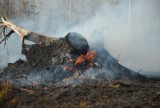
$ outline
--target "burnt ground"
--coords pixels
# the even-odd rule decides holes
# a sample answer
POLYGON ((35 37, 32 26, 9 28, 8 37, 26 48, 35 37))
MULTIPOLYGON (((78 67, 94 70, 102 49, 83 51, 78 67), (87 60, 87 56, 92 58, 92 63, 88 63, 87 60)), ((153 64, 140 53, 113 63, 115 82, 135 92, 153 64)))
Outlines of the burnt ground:
POLYGON ((12 107, 20 108, 33 107, 31 108, 38 107, 36 108, 57 107, 55 108, 64 107, 71 107, 75 108, 78 107, 82 108, 91 107, 99 108, 104 107, 123 107, 128 108, 132 107, 141 108, 146 107, 151 108, 149 107, 158 108, 160 105, 160 82, 156 81, 150 80, 144 82, 136 80, 123 80, 125 81, 120 81, 104 82, 102 83, 94 81, 87 81, 84 83, 80 85, 72 86, 63 86, 59 87, 51 86, 33 86, 17 87, 13 86, 8 83, 5 83, 1 84, 0 98, 0 102, 1 108, 14 108, 12 107))
POLYGON ((134 107, 140 108, 145 107, 153 107, 158 108, 160 105, 160 82, 155 80, 150 79, 119 64, 117 60, 110 55, 108 51, 104 49, 101 45, 95 44, 99 47, 91 48, 96 51, 96 57, 92 61, 92 67, 90 67, 91 71, 88 70, 88 61, 84 62, 79 66, 74 65, 76 58, 82 54, 78 50, 73 47, 67 42, 65 38, 61 38, 50 45, 46 46, 42 44, 36 44, 32 46, 29 50, 22 50, 22 53, 25 54, 27 60, 18 60, 14 63, 8 63, 8 66, 1 70, 0 71, 0 108, 36 108, 44 108, 57 107, 55 108, 64 107, 72 107, 74 108, 79 107, 83 108, 90 107, 123 107, 127 108, 134 107), (74 79, 74 75, 78 73, 77 79, 71 84, 64 84, 71 81, 70 79, 74 79), (65 70, 63 66, 68 66, 70 70, 65 70), (73 62, 68 62, 71 56, 73 62), (85 77, 82 82, 81 81, 81 76, 85 77), (38 81, 36 79, 38 75, 38 81), (77 83, 77 80, 80 81, 77 83))

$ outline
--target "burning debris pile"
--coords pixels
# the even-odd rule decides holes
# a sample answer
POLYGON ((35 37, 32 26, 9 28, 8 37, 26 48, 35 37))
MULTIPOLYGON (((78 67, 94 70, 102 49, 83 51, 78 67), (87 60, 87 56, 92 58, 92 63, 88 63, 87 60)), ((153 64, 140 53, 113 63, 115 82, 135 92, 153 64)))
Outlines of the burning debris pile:
MULTIPOLYGON (((99 81, 104 80, 109 80, 132 79, 144 79, 145 77, 119 64, 116 59, 111 56, 103 46, 99 46, 96 48, 89 46, 87 40, 82 36, 79 33, 73 32, 68 33, 65 37, 61 38, 53 38, 45 36, 32 32, 30 32, 19 27, 10 22, 6 19, 2 18, 1 26, 2 24, 4 27, 3 31, 8 27, 12 29, 11 32, 16 33, 19 35, 22 42, 22 52, 26 57, 27 61, 19 60, 14 63, 9 63, 8 65, 0 75, 1 80, 7 80, 19 85, 30 84, 40 84, 50 82, 46 84, 55 84, 60 83, 62 84, 72 80, 75 81, 72 83, 84 81, 86 79, 94 79, 99 81), (25 40, 31 41, 36 43, 32 45, 25 44, 25 40), (37 78, 37 80, 32 80, 37 78)), ((5 41, 12 33, 8 33, 10 34, 5 35, 1 42, 5 41)))

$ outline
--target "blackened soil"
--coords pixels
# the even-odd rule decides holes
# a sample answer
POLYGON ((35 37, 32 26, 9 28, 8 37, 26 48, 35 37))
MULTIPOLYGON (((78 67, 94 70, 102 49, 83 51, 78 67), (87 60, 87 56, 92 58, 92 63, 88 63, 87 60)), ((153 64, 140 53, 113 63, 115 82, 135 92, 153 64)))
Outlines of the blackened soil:
MULTIPOLYGON (((17 87, 13 86, 9 88, 8 92, 4 95, 7 95, 2 97, 1 98, 0 104, 1 108, 14 108, 12 107, 21 108, 30 108, 28 107, 36 108, 34 107, 40 108, 44 108, 57 107, 55 108, 64 107, 72 107, 74 108, 79 107, 83 108, 92 107, 98 108, 103 107, 124 107, 128 108, 133 107, 141 108, 146 107, 153 107, 158 108, 160 105, 160 82, 156 81, 149 80, 144 82, 136 80, 132 80, 128 81, 123 81, 105 82, 101 83, 93 81, 87 81, 84 83, 80 85, 74 86, 76 87, 68 86, 55 87, 43 86, 39 86, 17 87)), ((1 84, 1 92, 0 96, 3 94, 2 90, 5 91, 4 84, 1 84)))
POLYGON ((71 54, 71 52, 74 52, 72 47, 67 43, 65 39, 61 39, 54 42, 53 45, 46 46, 40 45, 35 45, 27 52, 25 54, 27 61, 19 60, 14 63, 9 63, 7 67, 0 71, 0 78, 2 81, 0 84, 0 108, 43 108, 57 107, 55 108, 64 107, 72 107, 74 108, 79 107, 83 108, 90 107, 128 107, 153 107, 158 108, 160 105, 160 82, 151 80, 121 65, 103 48, 98 48, 97 53, 97 59, 96 63, 104 65, 95 68, 95 69, 100 68, 111 71, 115 77, 114 81, 110 82, 106 81, 100 82, 90 80, 85 82, 80 85, 72 86, 61 86, 57 87, 53 85, 49 86, 44 86, 40 85, 34 86, 35 85, 29 86, 18 86, 12 85, 4 80, 9 78, 9 81, 13 82, 17 79, 25 74, 26 75, 30 73, 35 70, 41 70, 46 69, 52 71, 52 67, 53 68, 53 72, 57 80, 61 81, 65 78, 71 77, 74 75, 68 73, 66 74, 64 70, 55 71, 53 67, 58 64, 64 65, 66 61, 66 54, 71 54), (121 81, 125 78, 126 80, 121 81))

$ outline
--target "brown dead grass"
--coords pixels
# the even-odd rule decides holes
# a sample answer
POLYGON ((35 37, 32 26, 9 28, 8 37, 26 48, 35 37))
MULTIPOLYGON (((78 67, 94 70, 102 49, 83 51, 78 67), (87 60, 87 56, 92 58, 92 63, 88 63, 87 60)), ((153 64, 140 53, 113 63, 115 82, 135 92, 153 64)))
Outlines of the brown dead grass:
POLYGON ((4 100, 8 95, 12 88, 12 85, 8 82, 4 82, 6 83, 2 83, 2 85, 0 87, 0 102, 4 100))
POLYGON ((35 86, 23 87, 20 88, 23 88, 22 91, 19 87, 12 87, 9 83, 5 83, 0 86, 1 92, 0 92, 2 103, 1 101, 0 107, 3 108, 10 108, 17 107, 15 108, 30 107, 41 107, 54 107, 59 108, 59 107, 80 108, 88 108, 93 107, 97 108, 102 107, 138 107, 136 106, 143 107, 156 107, 158 108, 160 105, 160 84, 152 81, 145 82, 137 81, 130 81, 129 83, 126 81, 122 81, 116 82, 118 81, 112 82, 97 83, 93 82, 87 83, 73 87, 71 86, 63 87, 55 87, 41 86, 33 87, 35 86), (36 92, 36 94, 31 92, 32 91, 36 92))

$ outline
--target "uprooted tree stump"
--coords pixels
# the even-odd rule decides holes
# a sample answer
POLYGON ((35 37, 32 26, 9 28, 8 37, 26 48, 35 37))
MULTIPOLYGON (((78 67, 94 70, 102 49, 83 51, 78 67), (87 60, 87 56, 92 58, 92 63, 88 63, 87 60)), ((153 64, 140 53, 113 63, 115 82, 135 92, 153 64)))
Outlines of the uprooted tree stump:
POLYGON ((23 54, 25 55, 29 65, 33 66, 34 67, 44 68, 51 67, 51 65, 56 63, 61 64, 65 63, 66 62, 66 58, 67 54, 69 54, 76 53, 80 55, 80 54, 87 53, 88 49, 89 51, 89 47, 88 43, 84 37, 83 37, 79 34, 75 32, 70 32, 72 33, 68 33, 64 38, 60 38, 57 40, 53 41, 50 45, 38 44, 32 45, 28 51, 27 52, 24 45, 24 48, 22 50, 23 54))
MULTIPOLYGON (((111 80, 128 79, 143 79, 147 78, 143 76, 119 64, 115 58, 114 58, 101 46, 99 46, 98 50, 93 48, 89 50, 89 46, 87 41, 83 38, 79 37, 79 33, 70 33, 64 38, 59 38, 61 39, 55 41, 49 45, 39 44, 32 45, 27 51, 24 51, 27 61, 19 60, 13 64, 11 63, 6 67, 4 71, 0 76, 2 78, 8 80, 13 80, 13 82, 18 79, 25 77, 31 73, 36 71, 37 73, 41 71, 49 71, 54 74, 53 75, 53 81, 54 83, 60 81, 61 81, 66 78, 73 77, 75 72, 76 73, 83 74, 83 72, 87 72, 85 71, 91 72, 87 69, 91 69, 92 73, 93 71, 99 74, 95 75, 95 79, 111 80), (76 65, 75 64, 77 58, 83 55, 87 55, 87 54, 90 50, 94 50, 96 53, 96 55, 91 62, 93 63, 90 66, 90 62, 83 60, 80 64, 76 65), (83 39, 81 40, 86 42, 76 43, 77 46, 79 43, 79 47, 75 47, 78 49, 73 48, 74 43, 69 43, 67 39, 68 39, 67 36, 70 37, 70 34, 74 35, 74 38, 79 39, 83 39)), ((73 38, 68 38, 71 39, 73 38)))
POLYGON ((26 57, 26 61, 22 60, 19 60, 14 63, 9 63, 8 65, 0 75, 1 79, 4 80, 10 80, 17 83, 20 79, 27 77, 30 73, 35 72, 37 73, 43 71, 43 72, 48 71, 52 73, 53 77, 54 78, 51 78, 54 83, 73 76, 78 73, 79 76, 83 75, 84 72, 89 72, 90 75, 94 74, 94 79, 107 80, 132 79, 143 79, 147 78, 125 67, 118 63, 116 59, 111 56, 108 52, 103 46, 104 45, 99 43, 97 47, 91 46, 91 48, 90 49, 87 40, 82 36, 79 33, 73 32, 68 33, 65 37, 61 38, 55 38, 49 37, 23 29, 15 25, 4 18, 2 18, 2 22, 0 24, 4 26, 4 30, 8 27, 12 29, 6 36, 4 33, 4 39, 2 39, 2 42, 6 40, 13 32, 17 33, 19 35, 22 42, 22 52, 26 57), (32 45, 30 45, 26 44, 24 40, 28 40, 34 42, 36 43, 32 45))

